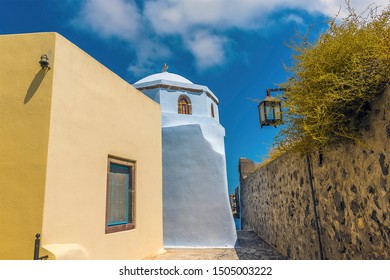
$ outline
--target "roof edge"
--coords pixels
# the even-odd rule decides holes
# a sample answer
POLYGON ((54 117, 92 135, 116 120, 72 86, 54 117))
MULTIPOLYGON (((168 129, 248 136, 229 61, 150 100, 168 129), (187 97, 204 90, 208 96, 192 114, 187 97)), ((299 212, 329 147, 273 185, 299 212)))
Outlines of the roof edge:
POLYGON ((210 98, 218 105, 219 105, 219 101, 218 99, 212 92, 208 87, 200 85, 192 84, 181 83, 172 81, 162 80, 158 80, 150 82, 135 84, 132 85, 140 91, 145 90, 160 88, 179 90, 184 90, 190 92, 200 93, 204 93, 210 98))

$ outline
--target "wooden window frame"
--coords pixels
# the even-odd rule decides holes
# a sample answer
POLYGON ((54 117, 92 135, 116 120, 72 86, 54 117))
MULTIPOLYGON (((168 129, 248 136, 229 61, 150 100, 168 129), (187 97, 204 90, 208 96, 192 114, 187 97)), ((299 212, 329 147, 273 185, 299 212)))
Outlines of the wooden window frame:
POLYGON ((184 95, 180 95, 177 102, 178 106, 178 113, 181 114, 188 115, 192 115, 192 106, 190 98, 188 96, 183 94, 184 95), (187 113, 183 113, 182 106, 184 105, 186 108, 187 113))
POLYGON ((211 117, 215 118, 214 106, 212 102, 211 105, 211 117))
MULTIPOLYGON (((135 197, 136 167, 135 161, 120 158, 111 156, 109 156, 107 163, 107 171, 106 194, 106 208, 105 231, 106 234, 124 231, 135 229, 136 218, 136 199, 135 197), (131 176, 131 180, 128 192, 129 196, 131 193, 131 199, 129 202, 129 207, 131 207, 131 212, 131 217, 129 217, 129 222, 125 224, 115 225, 108 225, 109 218, 108 215, 109 204, 108 197, 109 197, 110 167, 111 163, 125 166, 130 168, 131 176)), ((128 212, 130 209, 127 209, 128 212)))

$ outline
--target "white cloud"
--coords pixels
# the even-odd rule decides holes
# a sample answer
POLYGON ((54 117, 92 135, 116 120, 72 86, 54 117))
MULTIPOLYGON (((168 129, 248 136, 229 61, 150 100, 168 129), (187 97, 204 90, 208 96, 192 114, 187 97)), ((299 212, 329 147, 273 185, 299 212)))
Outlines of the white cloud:
MULTIPOLYGON (((228 58, 229 40, 222 34, 234 28, 245 31, 256 30, 267 27, 272 13, 284 9, 290 9, 290 13, 279 20, 283 23, 292 23, 303 24, 303 19, 293 12, 294 8, 311 13, 334 17, 343 6, 339 16, 347 15, 344 0, 146 0, 138 7, 135 0, 84 0, 81 7, 81 11, 75 23, 96 33, 103 37, 109 38, 114 37, 129 42, 137 57, 135 61, 128 69, 134 73, 142 74, 151 70, 155 63, 161 64, 162 59, 166 61, 171 53, 167 43, 167 38, 177 37, 183 43, 179 46, 192 54, 196 65, 199 69, 203 69, 224 64, 228 58)), ((388 4, 388 0, 351 0, 352 5, 359 14, 371 4, 385 8, 388 4)))
POLYGON ((196 64, 199 69, 205 69, 214 66, 220 65, 224 63, 226 57, 224 44, 225 45, 227 41, 226 37, 221 36, 213 35, 205 31, 198 31, 194 34, 189 36, 185 36, 185 42, 188 49, 189 49, 196 59, 196 64))
POLYGON ((149 1, 145 3, 145 15, 151 23, 155 31, 160 34, 167 34, 178 33, 183 34, 189 32, 193 27, 208 26, 222 30, 228 29, 234 27, 249 28, 254 19, 263 14, 266 10, 266 5, 264 1, 244 0, 160 0, 158 1, 149 1))
MULTIPOLYGON (((342 17, 347 16, 348 12, 345 0, 318 0, 312 1, 308 0, 296 1, 301 2, 302 6, 297 8, 301 8, 310 12, 320 13, 326 15, 330 17, 334 17, 340 10, 340 16, 342 17)), ((372 5, 373 7, 377 6, 379 7, 379 11, 389 5, 388 0, 349 0, 350 4, 356 11, 359 14, 365 11, 368 6, 372 5)))
MULTIPOLYGON (((158 0, 156 1, 146 1, 144 11, 146 17, 151 23, 156 33, 163 34, 184 34, 188 32, 193 28, 199 26, 210 26, 218 30, 224 30, 232 28, 248 29, 259 28, 262 24, 272 12, 278 9, 285 8, 305 10, 311 13, 317 13, 332 17, 336 15, 342 6, 341 15, 346 15, 345 3, 344 0, 158 0)), ((372 4, 384 7, 388 4, 388 0, 351 0, 352 5, 355 7, 358 13, 363 11, 366 7, 372 4)))
POLYGON ((141 17, 136 4, 132 1, 120 0, 86 0, 79 16, 74 22, 75 24, 79 24, 85 27, 90 28, 95 32, 104 37, 117 37, 117 38, 129 40, 137 36, 141 25, 141 17))
POLYGON ((303 18, 297 15, 293 14, 289 14, 285 16, 282 19, 282 21, 286 23, 290 23, 303 24, 304 22, 303 18))

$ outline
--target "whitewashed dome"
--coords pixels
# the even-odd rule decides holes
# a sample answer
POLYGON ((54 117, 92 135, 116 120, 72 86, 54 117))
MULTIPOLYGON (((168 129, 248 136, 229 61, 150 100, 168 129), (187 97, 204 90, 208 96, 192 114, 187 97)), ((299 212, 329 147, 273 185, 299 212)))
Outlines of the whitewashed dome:
POLYGON ((176 82, 189 84, 193 84, 191 81, 177 74, 171 73, 165 71, 160 73, 150 75, 136 82, 135 84, 138 84, 163 80, 176 82))

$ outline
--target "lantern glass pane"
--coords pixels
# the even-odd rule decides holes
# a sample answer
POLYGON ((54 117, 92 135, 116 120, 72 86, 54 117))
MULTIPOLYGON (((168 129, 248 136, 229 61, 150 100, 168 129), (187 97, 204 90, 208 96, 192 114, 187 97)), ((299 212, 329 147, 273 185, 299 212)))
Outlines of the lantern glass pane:
POLYGON ((263 124, 266 120, 264 106, 264 102, 262 102, 259 107, 260 121, 261 124, 263 124))
POLYGON ((271 121, 275 120, 274 108, 273 103, 267 103, 266 107, 266 111, 267 121, 271 121))

